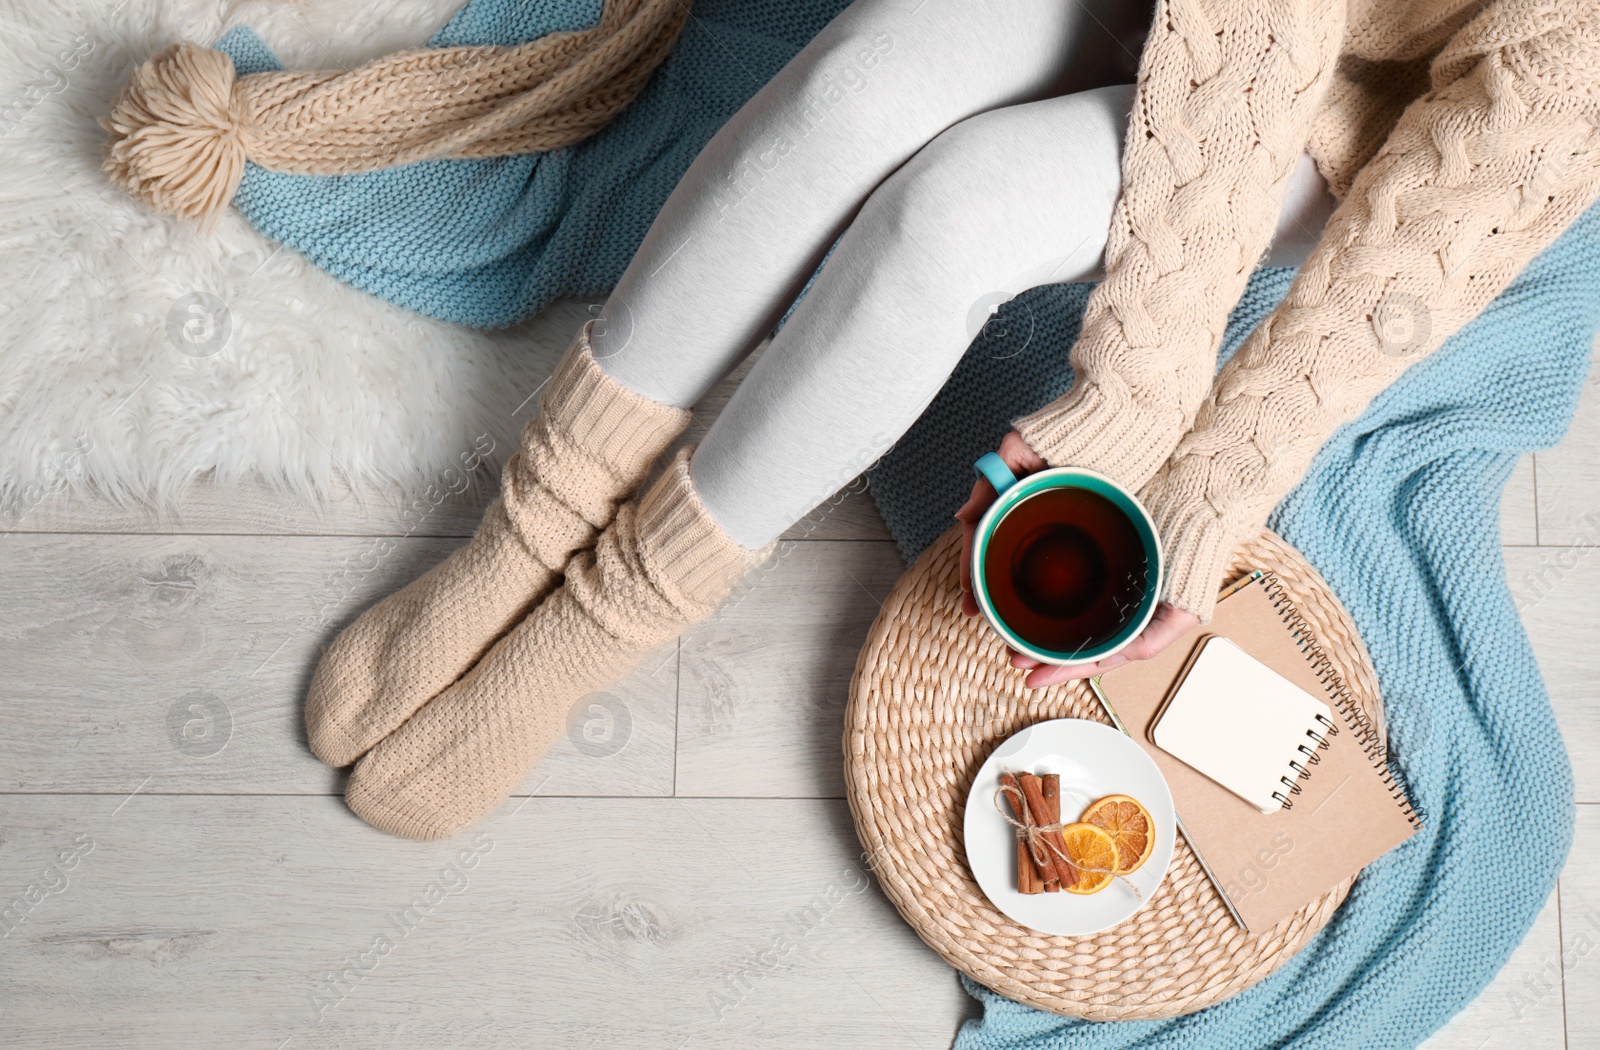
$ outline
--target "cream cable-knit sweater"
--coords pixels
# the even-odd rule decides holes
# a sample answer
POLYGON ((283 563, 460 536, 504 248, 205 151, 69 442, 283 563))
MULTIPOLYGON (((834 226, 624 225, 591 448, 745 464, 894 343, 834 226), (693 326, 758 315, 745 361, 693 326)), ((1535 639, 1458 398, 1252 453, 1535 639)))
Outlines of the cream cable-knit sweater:
POLYGON ((1143 57, 1106 257, 1106 278, 1090 297, 1082 333, 1071 354, 1078 380, 1065 397, 1015 422, 1020 434, 1049 464, 1090 466, 1139 491, 1161 530, 1167 559, 1167 600, 1208 620, 1230 552, 1258 528, 1335 429, 1361 412, 1377 393, 1471 319, 1600 195, 1600 0, 1170 0, 1160 0, 1143 57), (1212 382, 1225 323, 1275 229, 1288 174, 1307 149, 1341 202, 1284 299, 1212 382))

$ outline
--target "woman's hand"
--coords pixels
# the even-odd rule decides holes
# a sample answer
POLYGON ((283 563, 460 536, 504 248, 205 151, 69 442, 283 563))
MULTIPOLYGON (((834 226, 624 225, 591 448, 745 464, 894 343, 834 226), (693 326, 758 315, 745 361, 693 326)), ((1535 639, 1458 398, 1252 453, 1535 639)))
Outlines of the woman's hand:
MULTIPOLYGON (((969 500, 954 514, 963 524, 960 577, 962 590, 962 611, 969 616, 979 615, 979 607, 972 593, 971 556, 976 524, 997 497, 996 491, 986 479, 979 477, 975 483, 969 500)), ((997 453, 1018 479, 1045 468, 1047 464, 1024 440, 1014 429, 1003 438, 997 453)))
POLYGON ((1162 601, 1152 618, 1143 631, 1123 649, 1099 661, 1084 664, 1064 665, 1043 664, 1008 648, 1012 667, 1031 669, 1023 683, 1030 688, 1040 688, 1070 680, 1092 677, 1132 661, 1150 659, 1199 623, 1198 616, 1162 601))
MULTIPOLYGON (((1198 624, 1198 616, 1162 601, 1147 627, 1122 650, 1094 663, 1070 665, 1047 665, 1008 648, 1011 666, 1030 670, 1023 683, 1031 688, 1040 688, 1070 680, 1091 677, 1131 661, 1151 658, 1198 624)), ((998 495, 987 480, 980 478, 975 483, 970 498, 954 515, 962 522, 964 531, 961 558, 962 611, 969 616, 978 615, 980 610, 972 592, 971 553, 977 523, 998 495)), ((997 453, 1018 478, 1045 468, 1048 464, 1013 430, 1002 441, 997 453)))

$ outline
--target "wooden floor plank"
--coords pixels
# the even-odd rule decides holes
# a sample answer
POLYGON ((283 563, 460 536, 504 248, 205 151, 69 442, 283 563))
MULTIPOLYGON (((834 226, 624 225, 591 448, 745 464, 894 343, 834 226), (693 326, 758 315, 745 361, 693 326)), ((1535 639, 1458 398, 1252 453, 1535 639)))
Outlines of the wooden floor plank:
MULTIPOLYGON (((445 557, 460 540, 390 540, 356 537, 82 536, 0 536, 0 554, 9 566, 8 592, 27 599, 0 604, 0 667, 5 668, 7 702, 0 705, 0 790, 125 793, 148 777, 154 792, 339 792, 341 778, 318 762, 305 745, 302 702, 320 651, 357 612, 445 557)), ((550 794, 669 795, 672 791, 677 677, 675 645, 642 660, 636 672, 579 704, 566 734, 528 776, 521 790, 550 794)))
MULTIPOLYGON (((409 499, 369 485, 358 491, 345 488, 318 506, 255 481, 222 487, 201 483, 190 488, 176 507, 126 506, 101 498, 58 491, 29 508, 25 514, 0 520, 0 533, 306 535, 443 538, 470 537, 498 490, 498 473, 481 466, 471 478, 442 480, 434 492, 409 499)), ((785 533, 787 539, 887 539, 888 533, 862 481, 857 479, 785 533)), ((704 434, 703 429, 691 431, 679 444, 687 443, 704 434)))
MULTIPOLYGON (((409 499, 375 486, 342 487, 317 504, 276 490, 256 479, 223 486, 200 482, 188 488, 174 507, 145 504, 123 505, 87 494, 56 492, 45 498, 17 520, 12 530, 18 533, 304 535, 459 537, 470 535, 498 486, 498 475, 485 464, 469 476, 452 477, 432 493, 409 499)), ((507 447, 502 439, 495 446, 500 453, 507 447)))
POLYGON ((804 1048, 945 1046, 972 1006, 949 967, 909 931, 865 871, 844 803, 837 801, 531 799, 447 843, 415 844, 376 833, 327 798, 138 796, 134 798, 0 796, 0 886, 11 895, 48 883, 39 902, 9 912, 0 966, 6 1045, 11 1048, 110 1047, 487 1047, 744 1048, 760 1045, 804 1048), (780 828, 785 848, 767 847, 780 828))
POLYGON ((904 567, 891 542, 871 543, 810 543, 785 545, 712 620, 684 635, 681 648, 677 786, 680 794, 703 796, 800 796, 843 797, 842 735, 849 680, 865 633, 904 567))
POLYGON ((1600 652, 1594 645, 1595 628, 1600 621, 1600 556, 1595 550, 1570 547, 1510 548, 1505 553, 1509 580, 1565 738, 1576 778, 1577 799, 1582 802, 1600 802, 1600 652))
POLYGON ((1567 1042, 1568 1050, 1580 1050, 1600 1046, 1600 805, 1579 805, 1575 842, 1561 881, 1562 955, 1567 1042))
POLYGON ((1558 547, 1582 543, 1592 546, 1600 543, 1600 369, 1591 366, 1578 407, 1567 434, 1559 445, 1538 455, 1538 500, 1541 543, 1558 547))

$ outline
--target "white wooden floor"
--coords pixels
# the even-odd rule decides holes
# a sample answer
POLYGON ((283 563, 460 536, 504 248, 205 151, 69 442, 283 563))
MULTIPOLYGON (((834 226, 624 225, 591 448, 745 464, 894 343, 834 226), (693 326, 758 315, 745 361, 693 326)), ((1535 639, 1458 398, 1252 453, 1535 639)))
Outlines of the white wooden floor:
MULTIPOLYGON (((60 497, 29 507, 0 544, 0 994, 0 1044, 9 1047, 455 1047, 945 1047, 972 1007, 951 970, 911 934, 865 875, 842 793, 840 737, 846 682, 865 629, 902 567, 868 498, 857 492, 803 524, 761 586, 598 697, 508 804, 455 842, 422 845, 377 834, 343 808, 340 777, 310 756, 301 731, 301 700, 319 648, 361 608, 438 560, 470 533, 482 501, 450 501, 418 518, 382 498, 346 499, 321 515, 263 492, 229 497, 197 488, 177 519, 60 497)), ((1569 440, 1524 462, 1504 502, 1507 566, 1561 716, 1578 776, 1578 842, 1558 892, 1503 975, 1428 1047, 1455 1050, 1600 1047, 1600 664, 1592 639, 1600 607, 1600 391, 1594 378, 1569 440)))

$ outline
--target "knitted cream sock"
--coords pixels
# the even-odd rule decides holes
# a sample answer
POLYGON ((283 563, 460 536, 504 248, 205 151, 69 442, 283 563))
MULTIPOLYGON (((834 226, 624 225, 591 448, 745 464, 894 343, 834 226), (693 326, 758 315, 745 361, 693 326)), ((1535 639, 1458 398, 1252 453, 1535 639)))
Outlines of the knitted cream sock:
POLYGON ((772 547, 752 551, 731 540, 710 517, 690 484, 687 449, 641 499, 624 505, 592 549, 579 552, 567 566, 565 582, 458 681, 360 759, 350 778, 345 799, 356 815, 381 830, 418 839, 442 838, 471 823, 507 797, 565 726, 572 703, 615 677, 643 653, 672 639, 690 625, 708 618, 746 570, 765 559, 772 547))
POLYGON ((525 426, 521 446, 502 471, 502 493, 489 508, 471 541, 420 578, 367 611, 338 636, 317 667, 307 699, 306 722, 310 746, 317 756, 334 767, 350 764, 470 668, 489 647, 550 591, 571 554, 589 545, 645 477, 651 464, 688 424, 690 411, 649 401, 614 381, 595 362, 589 343, 591 321, 585 324, 544 390, 539 414, 525 426))

